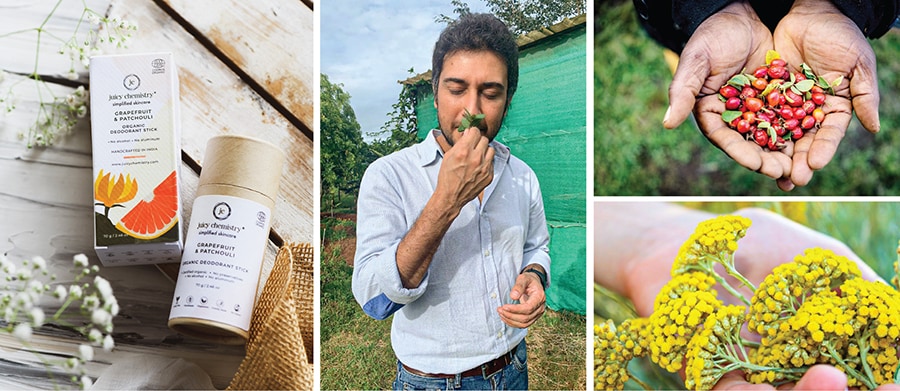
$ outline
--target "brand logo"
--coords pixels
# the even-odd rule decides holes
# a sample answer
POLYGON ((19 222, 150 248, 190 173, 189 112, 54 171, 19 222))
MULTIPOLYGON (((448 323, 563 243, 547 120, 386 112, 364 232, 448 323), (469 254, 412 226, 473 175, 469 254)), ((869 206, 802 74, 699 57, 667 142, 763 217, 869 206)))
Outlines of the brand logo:
POLYGON ((165 60, 164 60, 161 58, 156 58, 158 59, 154 59, 151 64, 153 68, 163 68, 165 65, 165 60))
POLYGON ((257 214, 257 220, 256 225, 261 228, 265 228, 265 226, 267 218, 266 213, 260 210, 257 214))
POLYGON ((134 74, 130 74, 124 78, 123 83, 124 87, 129 90, 135 90, 140 87, 141 81, 138 76, 134 74))
POLYGON ((223 202, 219 202, 214 206, 213 211, 213 216, 218 220, 225 220, 230 216, 231 212, 231 207, 227 203, 223 202))

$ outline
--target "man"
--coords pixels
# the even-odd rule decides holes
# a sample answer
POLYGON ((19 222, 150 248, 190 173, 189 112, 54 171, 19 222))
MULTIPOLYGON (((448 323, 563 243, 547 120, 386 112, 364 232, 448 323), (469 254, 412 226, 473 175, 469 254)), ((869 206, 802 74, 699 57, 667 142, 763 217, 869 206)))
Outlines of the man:
POLYGON ((540 189, 536 176, 525 163, 511 155, 509 149, 495 140, 516 89, 518 76, 518 48, 506 25, 491 15, 467 15, 445 29, 436 43, 433 56, 433 86, 439 126, 420 143, 377 160, 368 167, 361 184, 358 205, 357 244, 353 277, 353 294, 368 315, 380 320, 394 314, 391 335, 393 349, 398 358, 398 373, 393 388, 456 388, 527 389, 525 330, 543 314, 550 262, 547 245, 549 241, 540 189), (457 131, 465 113, 485 115, 480 126, 457 131))

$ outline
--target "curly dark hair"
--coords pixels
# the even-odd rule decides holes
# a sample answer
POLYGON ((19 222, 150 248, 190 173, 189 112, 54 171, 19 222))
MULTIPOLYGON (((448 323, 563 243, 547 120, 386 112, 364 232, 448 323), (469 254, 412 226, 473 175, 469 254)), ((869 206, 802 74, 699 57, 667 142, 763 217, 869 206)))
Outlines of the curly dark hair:
POLYGON ((488 50, 493 52, 506 62, 507 69, 507 100, 511 99, 517 88, 518 76, 518 46, 514 36, 503 22, 491 14, 476 14, 465 14, 444 29, 435 45, 432 60, 432 84, 433 90, 436 95, 445 57, 458 51, 467 51, 488 50))

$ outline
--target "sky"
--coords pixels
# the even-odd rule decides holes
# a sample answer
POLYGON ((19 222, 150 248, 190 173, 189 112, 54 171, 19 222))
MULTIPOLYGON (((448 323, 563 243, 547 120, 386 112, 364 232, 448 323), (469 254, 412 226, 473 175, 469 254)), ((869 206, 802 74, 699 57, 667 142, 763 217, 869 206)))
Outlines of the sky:
MULTIPOLYGON (((365 140, 372 140, 365 134, 379 131, 388 118, 392 105, 397 101, 402 86, 397 82, 411 77, 407 71, 412 67, 417 75, 431 69, 431 56, 434 44, 445 24, 435 22, 435 17, 441 14, 455 17, 450 0, 377 0, 361 2, 357 0, 328 0, 317 4, 321 13, 320 70, 327 75, 331 83, 343 85, 343 90, 351 95, 351 102, 365 140)), ((467 0, 471 12, 489 12, 488 6, 481 0, 467 0)))

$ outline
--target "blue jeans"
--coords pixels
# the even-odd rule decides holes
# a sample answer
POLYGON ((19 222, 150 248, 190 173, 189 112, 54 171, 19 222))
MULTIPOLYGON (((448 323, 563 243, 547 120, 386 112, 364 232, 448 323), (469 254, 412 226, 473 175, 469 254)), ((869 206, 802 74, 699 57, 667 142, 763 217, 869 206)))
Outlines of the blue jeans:
POLYGON ((436 378, 419 376, 406 371, 398 360, 397 367, 397 375, 393 383, 393 390, 528 390, 528 384, 526 344, 524 340, 516 347, 512 362, 501 370, 492 374, 464 377, 457 374, 455 378, 436 378))

